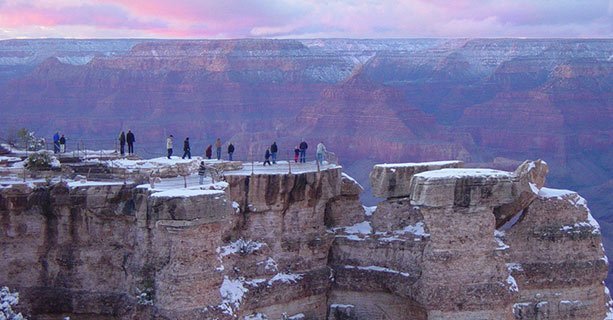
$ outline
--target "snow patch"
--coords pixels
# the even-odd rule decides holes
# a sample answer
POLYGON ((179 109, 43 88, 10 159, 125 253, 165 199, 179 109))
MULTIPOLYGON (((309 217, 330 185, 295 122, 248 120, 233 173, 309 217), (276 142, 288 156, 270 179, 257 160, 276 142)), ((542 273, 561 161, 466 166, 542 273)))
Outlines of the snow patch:
POLYGON ((224 257, 233 254, 250 254, 260 249, 267 244, 250 240, 245 240, 241 238, 225 246, 219 247, 217 249, 217 253, 222 257, 224 257))
POLYGON ((458 164, 462 162, 460 161, 455 160, 457 161, 441 161, 425 162, 411 163, 407 163, 377 164, 373 167, 378 168, 376 167, 385 168, 392 168, 390 169, 408 167, 431 166, 442 166, 447 165, 458 164))
POLYGON ((2 287, 0 290, 0 319, 5 320, 3 319, 10 320, 25 320, 21 313, 16 313, 11 309, 19 303, 19 293, 15 292, 11 293, 8 287, 2 287))
POLYGON ((503 171, 491 169, 468 169, 446 168, 447 169, 442 169, 423 172, 417 174, 413 177, 419 177, 423 178, 427 180, 437 180, 455 178, 457 179, 462 178, 476 177, 485 178, 513 178, 514 174, 510 172, 503 171))
POLYGON ((529 185, 531 190, 534 194, 538 195, 540 190, 535 183, 529 182, 529 185))
POLYGON ((241 212, 240 211, 240 205, 235 201, 232 202, 232 207, 235 211, 237 213, 241 212))
POLYGON ((273 283, 278 281, 289 284, 297 282, 303 278, 303 275, 301 274, 280 273, 279 273, 278 272, 275 276, 268 281, 268 286, 272 286, 273 283))
POLYGON ((219 306, 222 310, 223 313, 230 315, 234 315, 234 311, 239 308, 245 293, 249 291, 243 286, 243 282, 239 279, 231 280, 226 276, 224 276, 224 280, 220 288, 220 293, 222 298, 222 302, 219 306))
POLYGON ((503 240, 502 238, 505 236, 505 232, 500 230, 495 230, 494 233, 494 237, 496 241, 498 246, 496 249, 497 250, 501 251, 510 248, 503 240))
POLYGON ((349 180, 355 184, 357 184, 360 188, 364 189, 363 188, 354 178, 343 172, 342 175, 342 177, 347 179, 348 180, 349 180))
POLYGON ((204 190, 196 189, 198 190, 190 189, 172 189, 154 193, 150 196, 152 197, 179 198, 184 198, 197 196, 210 195, 223 195, 224 193, 223 191, 215 190, 204 190))
POLYGON ((518 292, 519 290, 517 283, 515 279, 512 275, 509 275, 506 280, 508 285, 509 285, 509 290, 513 292, 518 292))
POLYGON ((270 319, 264 314, 260 313, 257 313, 243 317, 243 320, 266 320, 270 319))
POLYGON ((367 207, 368 206, 363 206, 363 207, 365 211, 365 215, 368 216, 372 216, 372 215, 375 211, 377 208, 377 206, 373 206, 367 207))
POLYGON ((371 234, 372 232, 372 228, 369 221, 363 221, 352 226, 344 228, 344 232, 350 234, 371 234))
POLYGON ((344 268, 349 269, 356 269, 370 271, 384 272, 388 273, 397 274, 407 277, 409 277, 409 273, 399 271, 383 267, 377 266, 359 266, 345 265, 344 268))
POLYGON ((426 232, 425 231, 425 226, 423 222, 417 222, 416 224, 407 226, 404 228, 400 230, 395 230, 394 233, 400 235, 409 233, 415 235, 415 236, 426 237, 430 236, 430 234, 426 232))

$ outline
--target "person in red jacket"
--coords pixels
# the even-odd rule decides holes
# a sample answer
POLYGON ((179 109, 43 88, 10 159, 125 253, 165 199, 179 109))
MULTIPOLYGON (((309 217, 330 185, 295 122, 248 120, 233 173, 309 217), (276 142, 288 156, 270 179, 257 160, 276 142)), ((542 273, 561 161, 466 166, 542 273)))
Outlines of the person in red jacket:
POLYGON ((211 159, 212 155, 212 145, 209 145, 205 151, 205 155, 207 159, 211 159))

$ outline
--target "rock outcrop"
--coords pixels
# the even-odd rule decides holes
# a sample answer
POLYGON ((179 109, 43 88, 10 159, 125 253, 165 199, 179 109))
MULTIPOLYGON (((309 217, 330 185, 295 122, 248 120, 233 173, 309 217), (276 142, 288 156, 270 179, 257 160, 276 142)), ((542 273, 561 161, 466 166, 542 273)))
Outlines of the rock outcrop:
POLYGON ((19 290, 22 301, 19 312, 36 317, 72 316, 79 319, 371 319, 603 319, 612 304, 603 284, 608 266, 601 243, 599 227, 590 214, 584 199, 573 192, 543 188, 547 167, 539 162, 524 162, 515 172, 481 169, 429 167, 426 163, 387 165, 384 174, 372 175, 374 184, 387 186, 395 173, 396 186, 375 209, 361 207, 359 197, 362 187, 335 166, 292 174, 226 172, 226 181, 198 189, 171 189, 162 191, 123 183, 62 183, 34 187, 17 183, 0 189, 0 256, 0 284, 19 290), (510 208, 522 209, 509 217, 510 208), (526 197, 527 186, 534 196, 526 197))

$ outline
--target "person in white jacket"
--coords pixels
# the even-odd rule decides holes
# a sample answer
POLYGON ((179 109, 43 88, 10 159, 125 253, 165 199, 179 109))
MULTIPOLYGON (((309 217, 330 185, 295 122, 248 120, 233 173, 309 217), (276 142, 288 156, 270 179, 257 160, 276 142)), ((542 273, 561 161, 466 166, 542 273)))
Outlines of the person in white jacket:
POLYGON ((168 159, 171 159, 171 157, 173 153, 173 139, 174 139, 173 135, 170 135, 167 139, 166 141, 167 151, 168 156, 167 154, 168 159))
POLYGON ((317 145, 316 150, 316 152, 317 160, 321 166, 323 163, 324 157, 327 151, 325 146, 322 141, 317 145))

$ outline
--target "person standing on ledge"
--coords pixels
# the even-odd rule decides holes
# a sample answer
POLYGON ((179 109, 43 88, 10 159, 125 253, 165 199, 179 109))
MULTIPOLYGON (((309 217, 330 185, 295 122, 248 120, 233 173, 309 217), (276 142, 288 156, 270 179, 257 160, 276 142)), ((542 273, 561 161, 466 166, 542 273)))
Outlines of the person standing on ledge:
POLYGON ((200 164, 198 171, 199 179, 199 183, 201 186, 204 182, 204 178, 206 170, 206 167, 204 161, 201 161, 200 164))
POLYGON ((316 152, 317 160, 321 166, 323 163, 324 157, 327 151, 325 146, 322 141, 317 145, 316 152))
POLYGON ((166 142, 167 152, 167 156, 170 160, 173 153, 173 139, 174 139, 173 135, 171 135, 167 138, 166 142))
POLYGON ((267 148, 265 154, 265 160, 263 164, 263 166, 266 166, 266 164, 271 165, 271 164, 270 160, 269 160, 271 156, 270 149, 267 148))
POLYGON ((228 157, 229 161, 233 161, 233 154, 235 150, 235 148, 233 144, 231 142, 228 146, 227 153, 228 151, 228 157))
POLYGON ((124 131, 123 130, 120 134, 119 138, 120 148, 120 155, 123 156, 125 155, 125 148, 126 140, 126 136, 124 131))
POLYGON ((53 135, 54 153, 56 154, 60 152, 60 144, 59 142, 60 138, 59 131, 55 131, 57 132, 53 135))
POLYGON ((191 152, 189 140, 189 137, 185 137, 187 138, 184 141, 184 145, 183 147, 184 153, 182 157, 184 160, 187 155, 188 159, 191 159, 191 152))
POLYGON ((300 163, 306 163, 306 150, 308 149, 308 145, 306 141, 303 138, 302 141, 299 146, 300 152, 300 163))
POLYGON ((128 132, 126 136, 126 140, 128 145, 128 153, 129 155, 133 155, 134 153, 134 149, 135 135, 130 131, 132 130, 128 130, 128 132))
POLYGON ((277 155, 278 149, 276 142, 273 142, 273 143, 270 148, 271 156, 272 160, 272 164, 276 164, 277 155))
POLYGON ((212 145, 210 145, 206 148, 205 153, 206 158, 210 160, 212 156, 212 145))
POLYGON ((66 139, 64 135, 62 134, 59 140, 60 150, 61 153, 65 153, 66 151, 66 139))
POLYGON ((294 151, 294 159, 295 163, 297 163, 299 159, 300 151, 300 150, 298 146, 295 146, 294 151))
POLYGON ((222 143, 220 138, 217 138, 216 143, 215 141, 216 152, 217 160, 221 160, 221 155, 222 143))

